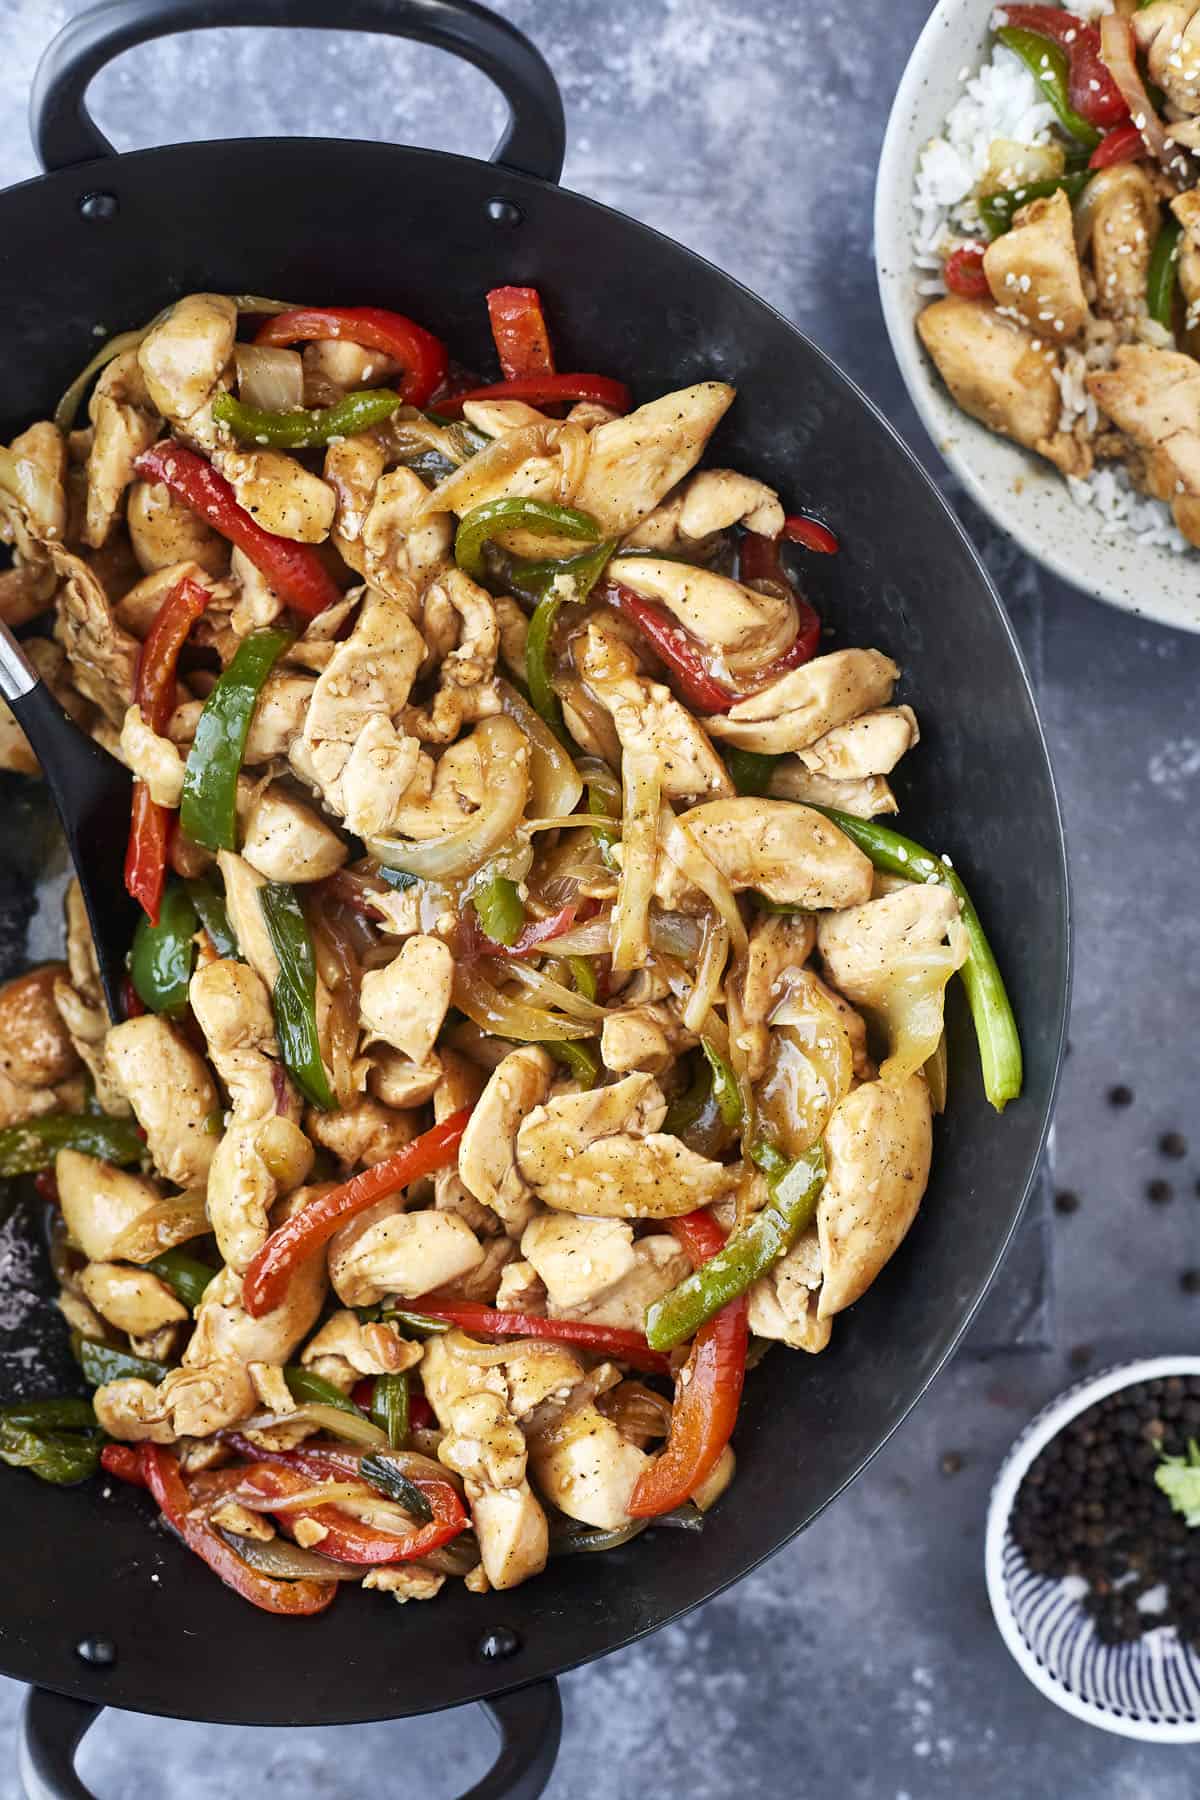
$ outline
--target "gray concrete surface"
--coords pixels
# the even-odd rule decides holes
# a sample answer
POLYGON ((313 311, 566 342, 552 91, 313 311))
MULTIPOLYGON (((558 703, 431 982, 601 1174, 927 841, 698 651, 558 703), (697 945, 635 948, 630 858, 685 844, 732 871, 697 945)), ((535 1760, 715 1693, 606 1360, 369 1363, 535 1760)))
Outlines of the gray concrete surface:
MULTIPOLYGON (((552 1800, 617 1800, 641 1792, 705 1800, 731 1792, 778 1800, 820 1791, 855 1800, 1182 1800, 1196 1791, 1195 1755, 1111 1740, 1065 1718, 1038 1697, 1011 1664, 989 1620, 981 1564, 985 1495, 1004 1449, 1032 1411, 1074 1375, 1068 1352, 1085 1345, 1095 1365, 1127 1355, 1196 1347, 1200 1299, 1180 1292, 1179 1270, 1200 1261, 1200 1127, 1194 1097, 1194 1029, 1200 985, 1193 822, 1200 793, 1200 642, 1122 617, 1047 578, 963 505, 962 511, 1010 606, 1031 660, 1062 788, 1074 871, 1078 949, 1072 1037, 1054 1148, 1053 1184, 1079 1194, 1078 1212, 1052 1215, 1057 1298, 1053 1350, 982 1360, 961 1355, 905 1429, 845 1498, 768 1568, 678 1627, 565 1681, 566 1733, 552 1800), (1164 1130, 1194 1134, 1194 1151, 1170 1163, 1155 1148, 1164 1130), (1150 1206, 1144 1185, 1159 1174, 1174 1184, 1169 1204, 1150 1206), (1126 1111, 1105 1104, 1117 1081, 1136 1091, 1126 1111), (940 1471, 948 1450, 965 1459, 957 1475, 940 1471)), ((871 186, 890 97, 929 0, 895 0, 871 10, 796 0, 501 0, 500 10, 539 41, 564 88, 570 137, 565 182, 658 226, 737 274, 806 328, 863 384, 936 471, 940 467, 904 398, 882 330, 870 258, 871 186)), ((121 148, 249 130, 400 138, 480 153, 496 138, 501 110, 483 81, 430 52, 313 35, 211 34, 134 53, 96 84, 96 114, 121 148)), ((487 1765, 491 1737, 481 1717, 345 1730, 249 1733, 111 1716, 97 1728, 82 1767, 103 1800, 205 1800, 284 1780, 294 1800, 397 1793, 454 1794, 487 1765)), ((37 53, 71 6, 0 0, 0 182, 34 173, 23 119, 37 53)), ((0 1682, 0 1727, 14 1719, 20 1690, 0 1682)), ((0 1751, 0 1797, 16 1800, 9 1759, 0 1751)))

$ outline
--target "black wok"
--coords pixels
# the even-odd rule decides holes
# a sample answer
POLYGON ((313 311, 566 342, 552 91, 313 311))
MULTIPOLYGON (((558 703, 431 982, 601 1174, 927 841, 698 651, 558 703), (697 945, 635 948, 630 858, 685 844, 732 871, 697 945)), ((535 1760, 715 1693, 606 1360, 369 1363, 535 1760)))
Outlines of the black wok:
MULTIPOLYGON (((15 1472, 2 1478, 9 1556, 0 1619, 0 1669, 35 1686, 24 1758, 33 1793, 85 1795, 70 1770, 70 1751, 100 1705, 227 1723, 342 1723, 408 1715, 477 1699, 492 1703, 509 1746, 479 1795, 540 1793, 558 1741, 557 1673, 652 1631, 743 1575, 809 1523, 887 1439, 955 1346, 998 1264, 1026 1199, 1047 1127, 1062 1047, 1068 988, 1067 874, 1052 775, 1020 654, 985 571, 934 488, 878 413, 806 338, 730 278, 644 227, 556 186, 564 146, 561 102, 546 64, 518 33, 466 0, 123 0, 73 22, 46 56, 35 87, 32 129, 47 175, 0 195, 0 305, 6 355, 0 436, 42 415, 94 347, 93 323, 126 329, 187 290, 255 291, 298 300, 390 304, 433 326, 469 366, 493 367, 483 293, 498 281, 535 283, 545 295, 563 367, 596 368, 631 379, 638 399, 708 376, 735 382, 740 398, 716 439, 715 456, 779 486, 792 509, 816 509, 842 538, 841 556, 814 559, 812 596, 843 642, 878 645, 899 660, 925 735, 902 785, 903 824, 915 837, 952 852, 991 931, 1022 1025, 1027 1061, 1026 1094, 1000 1118, 984 1102, 967 1013, 956 995, 949 1020, 952 1106, 938 1130, 934 1174, 920 1219, 900 1254, 817 1359, 779 1353, 749 1382, 737 1439, 739 1477, 702 1536, 659 1531, 607 1556, 569 1559, 519 1591, 476 1598, 459 1587, 397 1619, 393 1607, 350 1595, 315 1622, 286 1622, 246 1608, 182 1548, 150 1528, 148 1506, 135 1494, 51 1489, 15 1472), (453 49, 489 73, 508 96, 514 121, 492 164, 409 148, 308 140, 212 142, 114 157, 82 106, 87 80, 116 52, 155 34, 225 24, 332 26, 413 36, 453 49)), ((29 864, 28 800, 3 790, 9 930, 29 904, 15 870, 29 864)))

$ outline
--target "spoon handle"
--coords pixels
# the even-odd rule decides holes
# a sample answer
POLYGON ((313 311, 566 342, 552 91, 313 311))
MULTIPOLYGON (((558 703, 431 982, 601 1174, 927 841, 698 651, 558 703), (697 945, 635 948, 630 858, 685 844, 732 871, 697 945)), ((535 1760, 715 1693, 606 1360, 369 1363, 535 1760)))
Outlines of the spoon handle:
POLYGON ((40 675, 7 625, 0 620, 0 695, 8 702, 20 699, 33 691, 40 681, 40 675))

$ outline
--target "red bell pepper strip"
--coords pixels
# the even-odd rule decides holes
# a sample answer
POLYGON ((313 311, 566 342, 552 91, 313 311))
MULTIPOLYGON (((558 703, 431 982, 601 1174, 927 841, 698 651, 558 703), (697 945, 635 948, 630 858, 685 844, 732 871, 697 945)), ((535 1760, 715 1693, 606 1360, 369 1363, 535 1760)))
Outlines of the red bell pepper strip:
MULTIPOLYGON (((440 1506, 443 1515, 402 1534, 381 1529, 360 1520, 336 1505, 315 1504, 294 1510, 281 1506, 274 1514, 290 1536, 301 1518, 306 1518, 325 1528, 326 1534, 316 1547, 321 1554, 340 1562, 369 1565, 387 1564, 416 1559, 447 1543, 466 1527, 465 1513, 450 1484, 429 1484, 425 1491, 435 1514, 440 1506), (452 1509, 445 1496, 454 1502, 452 1509)), ((269 1460, 263 1460, 240 1472, 239 1489, 282 1502, 313 1487, 313 1475, 269 1460)), ((317 1476, 317 1480, 346 1479, 346 1472, 317 1476)), ((364 1483, 364 1498, 375 1498, 371 1489, 364 1483)), ((358 1478, 356 1468, 350 1478, 358 1478)))
POLYGON ((1131 121, 1108 132, 1090 156, 1088 164, 1089 169, 1098 170, 1141 159, 1149 154, 1144 138, 1136 126, 1131 121))
POLYGON ((515 379, 472 389, 446 397, 439 402, 439 410, 448 416, 458 416, 465 401, 488 400, 516 400, 538 408, 550 405, 584 401, 602 405, 618 413, 628 412, 631 402, 630 390, 624 382, 594 374, 568 374, 543 375, 524 379, 515 379))
POLYGON ((258 329, 254 342, 261 345, 285 346, 300 341, 342 339, 386 354, 401 365, 402 375, 395 384, 406 404, 424 408, 448 369, 448 354, 442 341, 404 315, 383 308, 360 306, 354 307, 300 308, 268 318, 258 329))
POLYGON ((335 1597, 337 1584, 304 1579, 295 1581, 272 1578, 252 1569, 223 1537, 191 1508, 191 1500, 175 1459, 159 1446, 144 1443, 139 1449, 142 1477, 168 1522, 184 1542, 235 1592, 264 1611, 290 1616, 310 1616, 326 1609, 335 1597))
POLYGON ((52 1169, 42 1169, 34 1175, 34 1186, 39 1197, 45 1204, 61 1207, 61 1198, 55 1173, 52 1169))
POLYGON ((123 1443, 108 1443, 101 1452, 100 1463, 106 1473, 132 1486, 145 1487, 146 1483, 143 1473, 141 1459, 137 1449, 123 1443))
POLYGON ((164 484, 183 503, 236 546, 255 564, 271 587, 297 612, 312 617, 341 598, 341 592, 314 546, 285 538, 264 530, 238 502, 232 485, 197 453, 167 438, 140 454, 134 470, 145 481, 164 484))
POLYGON ((533 1337, 570 1343, 650 1373, 669 1374, 670 1362, 667 1354, 650 1350, 643 1334, 626 1328, 609 1326, 584 1320, 544 1318, 493 1309, 481 1303, 442 1298, 435 1294, 404 1302, 405 1309, 444 1321, 468 1332, 499 1336, 533 1337))
POLYGON ((1066 52, 1069 66, 1069 102, 1072 109, 1093 125, 1103 127, 1115 126, 1129 117, 1128 107, 1101 56, 1099 26, 1084 21, 1066 9, 1027 4, 1002 5, 996 11, 996 23, 1032 32, 1057 44, 1066 52))
MULTIPOLYGON (((759 689, 788 671, 811 660, 819 648, 821 633, 820 617, 810 603, 797 594, 782 565, 779 547, 790 526, 817 525, 816 521, 801 520, 798 514, 786 521, 779 538, 773 539, 751 532, 744 533, 739 546, 739 576, 744 583, 766 581, 790 594, 797 611, 797 633, 788 649, 761 671, 755 685, 759 689)), ((839 546, 832 533, 828 533, 835 551, 839 546)))
POLYGON ((453 1161, 471 1110, 464 1107, 390 1157, 316 1199, 274 1231, 248 1266, 243 1283, 243 1304, 252 1317, 262 1317, 282 1302, 295 1268, 322 1248, 342 1224, 383 1198, 453 1161))
POLYGON ((703 713, 724 713, 734 705, 738 696, 719 683, 709 672, 692 638, 664 609, 638 595, 619 582, 609 581, 605 585, 604 593, 637 627, 675 678, 676 685, 689 705, 703 713))
MULTIPOLYGON (((972 243, 961 245, 954 249, 944 263, 943 274, 947 289, 953 294, 971 299, 988 299, 990 290, 983 266, 984 245, 972 243)), ((809 548, 826 549, 824 544, 810 543, 809 548)), ((801 537, 792 541, 805 542, 801 537)), ((835 539, 833 549, 837 548, 835 539)))
POLYGON ((531 287, 504 286, 488 291, 487 302, 492 332, 505 381, 525 380, 555 374, 555 367, 552 349, 538 291, 531 287))
MULTIPOLYGON (((684 1504, 714 1469, 733 1432, 739 1410, 748 1342, 748 1297, 741 1294, 698 1330, 688 1361, 678 1378, 669 1436, 664 1449, 638 1479, 627 1507, 632 1517, 658 1517, 684 1504)), ((725 1235, 711 1215, 699 1212, 668 1222, 698 1267, 723 1246, 725 1235)))
MULTIPOLYGON (((789 515, 785 519, 781 535, 786 540, 823 554, 837 554, 841 548, 838 538, 830 529, 819 521, 806 515, 789 515)), ((983 246, 969 248, 969 254, 982 257, 983 246)), ((964 253, 968 253, 968 247, 963 246, 964 253)))
POLYGON ((464 959, 476 956, 490 956, 508 958, 521 958, 536 952, 553 939, 566 933, 575 923, 580 910, 578 903, 572 902, 549 917, 527 923, 511 945, 503 944, 483 931, 474 908, 464 910, 460 916, 459 931, 459 956, 464 959))
MULTIPOLYGON (((360 1480, 361 1457, 351 1451, 304 1443, 290 1450, 263 1450, 238 1433, 228 1433, 223 1439, 234 1451, 252 1462, 299 1472, 309 1486, 318 1481, 360 1480)), ((392 1556, 385 1560, 410 1560, 444 1544, 464 1529, 469 1521, 454 1483, 422 1471, 407 1476, 428 1500, 434 1521, 405 1540, 403 1557, 392 1556)), ((426 1414, 424 1423, 433 1422, 432 1410, 422 1396, 413 1396, 413 1411, 419 1398, 426 1414)), ((325 1541, 318 1547, 325 1552, 325 1541)))
POLYGON ((435 1417, 432 1407, 424 1394, 417 1391, 410 1391, 409 1416, 410 1430, 425 1429, 435 1424, 435 1417))
MULTIPOLYGON (((177 660, 192 625, 212 600, 211 590, 186 577, 172 589, 158 610, 139 654, 134 696, 147 726, 161 736, 166 732, 175 703, 177 660)), ((143 908, 152 924, 157 924, 165 880, 169 836, 173 815, 171 810, 153 801, 144 783, 135 780, 125 871, 126 890, 143 908)))
POLYGON ((351 1392, 351 1398, 354 1403, 363 1410, 369 1412, 373 1399, 376 1379, 373 1375, 361 1379, 355 1384, 351 1392))

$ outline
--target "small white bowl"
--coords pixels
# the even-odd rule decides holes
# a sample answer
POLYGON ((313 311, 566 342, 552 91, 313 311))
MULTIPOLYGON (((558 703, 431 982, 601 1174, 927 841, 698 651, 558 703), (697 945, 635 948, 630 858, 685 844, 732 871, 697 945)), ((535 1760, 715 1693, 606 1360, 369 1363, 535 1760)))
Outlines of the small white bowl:
POLYGON ((1185 630, 1200 632, 1200 550, 1183 553, 1146 545, 1124 530, 1105 535, 1098 511, 1075 503, 1063 478, 1048 463, 987 430, 956 407, 918 340, 914 321, 929 297, 920 295, 912 259, 916 217, 912 203, 920 154, 929 140, 940 134, 947 115, 962 91, 964 69, 974 73, 989 57, 992 0, 939 0, 914 48, 894 101, 882 150, 876 188, 874 231, 878 282, 888 333, 908 391, 937 448, 976 502, 1033 557, 1074 586, 1117 607, 1185 630))
POLYGON ((1050 1700, 1079 1719, 1119 1735, 1162 1743, 1200 1742, 1200 1654, 1167 1629, 1153 1631, 1130 1643, 1103 1644, 1082 1604, 1059 1579, 1032 1573, 1013 1539, 1009 1526, 1018 1490, 1028 1470, 1046 1445, 1074 1418, 1111 1393, 1156 1378, 1200 1375, 1199 1356, 1167 1356, 1120 1365, 1076 1385, 1047 1406, 1014 1444, 995 1482, 989 1506, 985 1551, 986 1580, 993 1613, 1003 1639, 1023 1673, 1050 1700))

